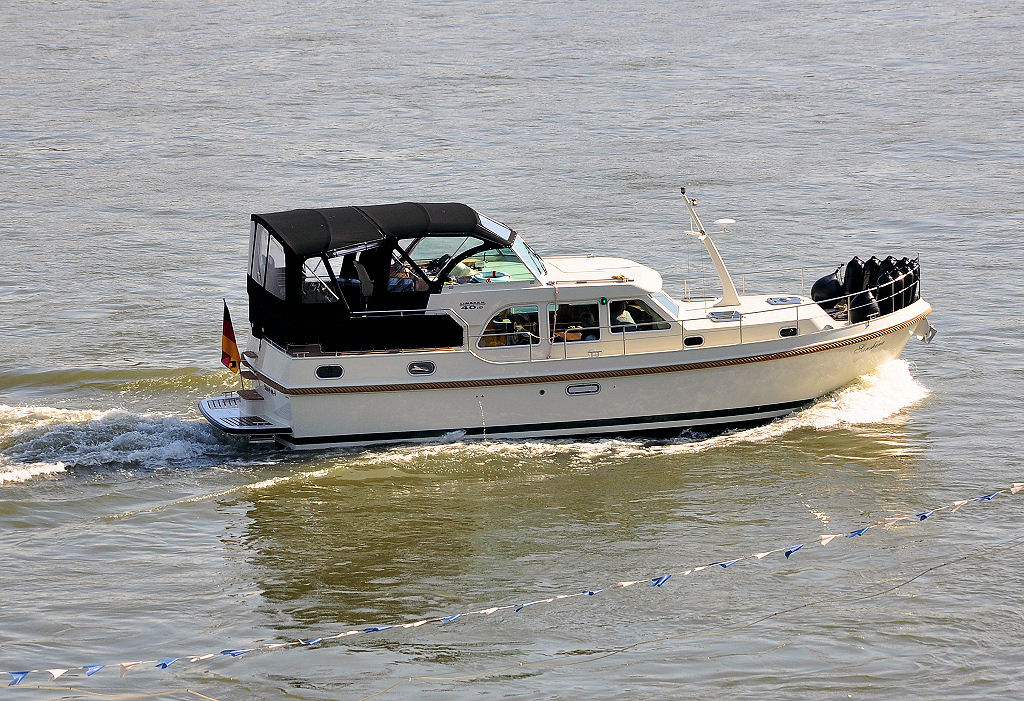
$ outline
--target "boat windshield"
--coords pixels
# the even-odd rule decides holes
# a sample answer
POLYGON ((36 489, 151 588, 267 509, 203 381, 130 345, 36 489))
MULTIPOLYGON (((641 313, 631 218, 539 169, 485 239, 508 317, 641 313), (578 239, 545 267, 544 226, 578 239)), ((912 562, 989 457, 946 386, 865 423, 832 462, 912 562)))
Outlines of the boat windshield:
POLYGON ((547 272, 543 261, 521 237, 517 236, 511 245, 511 249, 531 272, 536 279, 540 280, 547 272))
POLYGON ((670 297, 663 291, 653 292, 651 296, 655 301, 671 314, 671 318, 676 319, 680 319, 680 308, 677 302, 670 297))
POLYGON ((406 250, 413 261, 429 274, 436 274, 449 260, 483 244, 482 240, 474 236, 465 236, 433 237, 425 237, 417 239, 402 239, 398 242, 401 247, 406 250))
POLYGON ((539 278, 540 274, 536 267, 535 256, 518 238, 511 246, 497 247, 474 236, 457 237, 425 237, 414 241, 405 239, 398 242, 409 254, 412 260, 434 280, 442 271, 446 271, 445 281, 454 283, 477 282, 507 282, 524 281, 531 282, 539 278))
POLYGON ((482 227, 507 241, 511 238, 513 233, 511 229, 502 224, 483 215, 477 214, 478 218, 482 227))

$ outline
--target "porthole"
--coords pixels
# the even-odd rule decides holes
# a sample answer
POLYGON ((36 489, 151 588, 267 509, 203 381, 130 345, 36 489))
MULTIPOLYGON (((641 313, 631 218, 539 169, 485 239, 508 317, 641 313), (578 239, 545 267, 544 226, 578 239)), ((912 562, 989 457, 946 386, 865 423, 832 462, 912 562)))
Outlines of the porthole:
POLYGON ((435 363, 428 361, 416 361, 408 364, 408 371, 410 375, 419 376, 432 375, 435 371, 435 363))
POLYGON ((596 383, 583 383, 566 386, 566 394, 573 396, 596 394, 600 391, 600 385, 596 383))
POLYGON ((316 368, 315 375, 321 379, 334 379, 342 377, 344 371, 341 365, 324 365, 316 368))
POLYGON ((703 336, 688 336, 684 338, 684 347, 696 347, 704 345, 704 340, 703 336))
POLYGON ((779 330, 780 337, 792 337, 797 335, 797 327, 784 327, 779 330))

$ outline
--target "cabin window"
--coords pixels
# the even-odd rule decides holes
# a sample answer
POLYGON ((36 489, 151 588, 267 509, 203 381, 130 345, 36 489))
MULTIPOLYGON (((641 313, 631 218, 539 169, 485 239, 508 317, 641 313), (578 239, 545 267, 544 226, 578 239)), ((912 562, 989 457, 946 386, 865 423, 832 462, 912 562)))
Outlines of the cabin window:
POLYGON ((553 343, 563 342, 592 341, 600 339, 600 328, 598 322, 598 303, 562 303, 550 305, 549 310, 549 327, 551 331, 551 339, 553 343))
POLYGON ((779 330, 780 337, 793 337, 797 335, 797 327, 784 327, 779 330))
POLYGON ((523 306, 509 307, 499 312, 488 322, 478 343, 478 347, 497 347, 539 344, 539 308, 535 305, 523 306))
POLYGON ((698 347, 704 345, 704 340, 703 336, 696 335, 694 336, 688 336, 684 338, 684 347, 698 347))
POLYGON ((343 373, 343 369, 342 366, 336 365, 326 365, 317 367, 315 373, 318 378, 323 379, 334 379, 342 377, 343 373))
POLYGON ((666 330, 672 326, 647 303, 640 299, 611 301, 610 306, 610 324, 612 333, 666 330))
POLYGON ((408 364, 407 370, 410 375, 417 376, 424 376, 434 374, 436 367, 434 363, 430 361, 416 361, 408 364))

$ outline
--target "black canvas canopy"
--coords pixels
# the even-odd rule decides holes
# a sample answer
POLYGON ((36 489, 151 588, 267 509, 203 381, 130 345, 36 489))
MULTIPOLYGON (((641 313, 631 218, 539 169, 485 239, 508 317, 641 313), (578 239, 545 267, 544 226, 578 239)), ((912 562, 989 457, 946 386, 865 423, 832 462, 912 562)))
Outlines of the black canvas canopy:
POLYGON ((263 227, 284 251, 275 257, 271 240, 254 231, 250 272, 257 270, 257 277, 248 276, 250 322, 254 338, 267 338, 285 347, 315 344, 326 352, 451 347, 463 345, 463 327, 448 314, 427 314, 429 295, 441 292, 448 272, 461 260, 457 255, 441 255, 429 275, 408 253, 425 237, 453 237, 452 254, 471 255, 486 249, 510 247, 514 232, 480 215, 463 203, 405 203, 296 210, 252 215, 252 220, 263 227), (395 263, 404 269, 393 279, 395 263), (476 239, 467 243, 458 237, 476 239))
POLYGON ((333 251, 396 238, 423 236, 441 236, 471 233, 484 240, 501 245, 507 245, 508 241, 481 225, 477 213, 467 205, 459 203, 424 203, 404 202, 391 204, 312 209, 299 209, 273 213, 252 215, 252 220, 264 226, 276 236, 291 253, 301 258, 316 256, 333 251))

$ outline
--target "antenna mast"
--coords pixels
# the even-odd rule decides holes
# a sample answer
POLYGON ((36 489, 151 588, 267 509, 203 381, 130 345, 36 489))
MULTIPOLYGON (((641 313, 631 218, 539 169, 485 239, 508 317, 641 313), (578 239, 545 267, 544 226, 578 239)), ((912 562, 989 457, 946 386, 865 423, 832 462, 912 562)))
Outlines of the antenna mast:
POLYGON ((713 306, 718 307, 726 307, 737 306, 741 304, 737 291, 725 264, 718 250, 710 236, 706 232, 696 212, 696 200, 688 198, 685 193, 685 187, 680 188, 683 200, 689 212, 693 229, 684 233, 695 236, 704 243, 719 278, 723 293, 721 300, 713 306))

